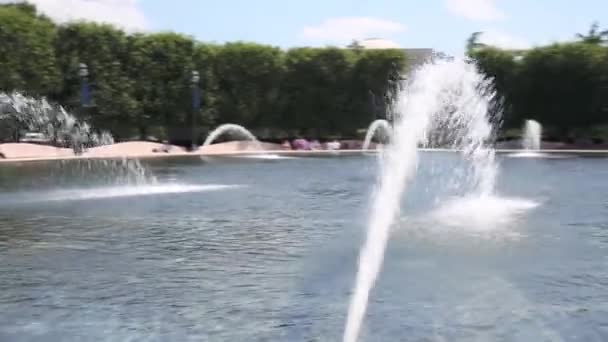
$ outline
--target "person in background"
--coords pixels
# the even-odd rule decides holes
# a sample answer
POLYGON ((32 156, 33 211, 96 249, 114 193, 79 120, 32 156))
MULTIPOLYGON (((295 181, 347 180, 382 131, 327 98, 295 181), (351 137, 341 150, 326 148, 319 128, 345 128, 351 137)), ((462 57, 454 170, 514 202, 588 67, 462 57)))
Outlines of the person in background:
POLYGON ((293 146, 295 150, 310 150, 310 145, 308 141, 304 139, 300 138, 293 140, 293 146))

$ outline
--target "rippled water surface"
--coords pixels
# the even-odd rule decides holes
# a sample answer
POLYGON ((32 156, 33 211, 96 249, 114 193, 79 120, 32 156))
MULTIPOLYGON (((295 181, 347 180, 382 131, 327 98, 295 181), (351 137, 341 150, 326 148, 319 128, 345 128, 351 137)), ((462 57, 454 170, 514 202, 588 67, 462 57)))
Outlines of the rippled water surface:
MULTIPOLYGON (((226 158, 155 161, 143 164, 157 181, 130 185, 114 181, 108 168, 84 162, 64 162, 0 165, 0 341, 341 341, 360 246, 367 226, 370 197, 377 174, 377 162, 373 156, 346 157, 278 159, 226 158)), ((362 335, 363 341, 608 341, 608 158, 502 158, 497 195, 491 198, 459 198, 457 158, 450 154, 424 153, 415 181, 405 195, 400 221, 393 230, 384 266, 376 288, 372 293, 362 335)))

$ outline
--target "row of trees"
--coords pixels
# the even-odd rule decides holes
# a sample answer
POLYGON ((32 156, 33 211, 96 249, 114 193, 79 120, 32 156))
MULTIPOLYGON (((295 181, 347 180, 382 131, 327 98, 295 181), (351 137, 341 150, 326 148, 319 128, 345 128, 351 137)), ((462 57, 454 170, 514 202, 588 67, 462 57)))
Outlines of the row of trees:
MULTIPOLYGON (((385 96, 395 92, 399 70, 407 69, 407 56, 400 50, 374 50, 326 48, 296 48, 285 51, 275 47, 250 43, 206 44, 176 33, 128 34, 111 26, 88 23, 57 25, 27 4, 3 4, 0 10, 0 91, 22 90, 33 96, 43 96, 83 116, 96 127, 110 131, 119 139, 155 137, 159 139, 189 140, 192 121, 196 122, 201 137, 211 128, 221 123, 230 122, 247 126, 266 139, 300 135, 324 138, 332 136, 351 137, 377 117, 387 115, 385 96), (79 105, 79 63, 87 64, 92 92, 93 106, 82 110, 79 105), (201 111, 193 111, 191 105, 191 75, 194 70, 200 74, 200 91, 203 105, 201 111)), ((524 51, 503 50, 479 44, 479 33, 473 34, 467 43, 468 55, 476 61, 483 72, 494 79, 496 88, 503 99, 504 132, 519 127, 526 118, 541 121, 552 137, 560 139, 581 135, 594 137, 603 133, 594 132, 608 124, 608 33, 594 25, 588 33, 579 35, 578 41, 539 47, 524 51)))
POLYGON ((608 31, 600 31, 595 23, 587 33, 577 35, 577 41, 549 45, 521 51, 499 49, 478 43, 479 33, 473 34, 468 42, 468 54, 476 60, 481 70, 494 79, 495 85, 499 93, 504 99, 504 129, 520 127, 524 119, 533 119, 542 123, 547 129, 548 137, 563 140, 583 138, 608 141, 608 46, 608 31))
POLYGON ((240 42, 221 45, 199 43, 190 37, 174 33, 128 34, 112 26, 84 22, 56 25, 48 18, 36 12, 36 8, 27 4, 0 5, 0 91, 22 90, 33 96, 44 96, 87 118, 96 127, 109 130, 119 139, 154 136, 160 139, 182 140, 189 139, 193 112, 191 105, 191 71, 199 72, 203 109, 194 113, 201 136, 210 128, 220 123, 230 122, 244 125, 255 130, 260 134, 275 137, 301 134, 321 137, 336 136, 351 136, 360 128, 367 126, 375 115, 383 115, 383 97, 396 85, 388 80, 406 66, 406 56, 399 50, 366 50, 327 48, 296 48, 286 51, 270 46, 240 42), (79 105, 79 63, 88 65, 93 105, 82 111, 79 105), (369 94, 373 94, 380 108, 372 108, 369 94))

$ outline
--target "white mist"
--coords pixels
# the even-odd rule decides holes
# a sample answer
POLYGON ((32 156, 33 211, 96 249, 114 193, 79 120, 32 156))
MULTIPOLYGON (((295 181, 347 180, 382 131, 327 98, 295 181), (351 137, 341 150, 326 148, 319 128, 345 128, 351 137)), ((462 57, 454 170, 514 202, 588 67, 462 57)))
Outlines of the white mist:
POLYGON ((488 116, 494 97, 494 93, 485 78, 476 70, 475 66, 464 61, 430 63, 423 66, 412 74, 411 81, 397 100, 397 117, 390 142, 382 157, 380 175, 373 197, 373 203, 368 225, 367 237, 360 254, 354 292, 352 296, 343 338, 343 342, 353 342, 357 341, 366 310, 370 293, 381 269, 391 227, 399 215, 402 196, 408 182, 415 173, 418 161, 418 145, 429 143, 430 132, 437 133, 451 147, 462 151, 464 158, 470 160, 472 166, 471 173, 474 178, 475 192, 482 196, 493 191, 497 169, 493 149, 487 146, 493 132, 493 127, 488 116))

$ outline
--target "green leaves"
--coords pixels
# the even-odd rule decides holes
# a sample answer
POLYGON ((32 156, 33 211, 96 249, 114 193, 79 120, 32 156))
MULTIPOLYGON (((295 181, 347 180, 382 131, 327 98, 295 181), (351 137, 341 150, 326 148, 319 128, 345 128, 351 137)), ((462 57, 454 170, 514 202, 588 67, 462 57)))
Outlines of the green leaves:
POLYGON ((49 97, 90 122, 97 128, 111 131, 118 140, 151 137, 189 144, 193 122, 199 126, 201 133, 219 124, 229 122, 244 125, 256 131, 272 131, 271 137, 288 133, 317 137, 331 135, 352 137, 378 115, 383 117, 389 109, 386 100, 396 89, 395 72, 405 70, 407 58, 401 50, 377 50, 326 48, 299 48, 285 51, 275 47, 252 43, 240 42, 217 45, 197 42, 190 37, 174 33, 128 34, 112 26, 86 22, 55 25, 48 18, 38 15, 34 6, 26 4, 0 5, 0 91, 25 90, 36 95, 49 97), (82 78, 78 75, 81 62, 87 65, 92 104, 91 108, 81 108, 79 95, 82 78), (198 85, 202 101, 202 110, 193 109, 191 100, 194 89, 191 78, 193 70, 200 74, 198 85), (376 107, 370 106, 370 92, 376 95, 376 107))
POLYGON ((145 135, 148 127, 164 127, 164 132, 156 132, 157 138, 168 138, 172 140, 178 140, 189 139, 189 116, 191 112, 190 103, 191 95, 190 91, 191 73, 195 66, 193 59, 195 44, 193 40, 188 37, 173 33, 160 33, 148 35, 137 35, 130 38, 128 47, 129 55, 129 76, 134 82, 134 95, 140 107, 136 120, 139 131, 145 135))
POLYGON ((0 60, 0 91, 4 91, 16 89, 26 91, 35 95, 48 94, 61 85, 61 81, 56 62, 53 45, 56 39, 56 31, 54 25, 46 19, 37 17, 32 7, 28 5, 1 5, 0 10, 0 60))
POLYGON ((608 30, 600 31, 599 27, 599 23, 594 22, 591 26, 588 32, 585 34, 578 33, 576 36, 579 40, 585 43, 590 44, 599 45, 608 43, 608 30))
POLYGON ((469 38, 467 39, 466 46, 466 51, 469 55, 474 53, 477 49, 486 47, 484 44, 479 42, 479 40, 483 32, 477 31, 479 32, 473 32, 469 38))
POLYGON ((55 48, 59 68, 63 76, 63 87, 55 94, 54 98, 61 103, 74 111, 80 110, 79 106, 80 78, 78 72, 80 63, 86 64, 89 72, 88 80, 90 84, 93 102, 93 107, 82 113, 98 128, 111 130, 119 138, 126 138, 132 133, 126 126, 132 123, 134 114, 137 110, 137 104, 133 96, 133 89, 134 83, 128 75, 127 67, 130 64, 126 33, 111 26, 92 23, 74 23, 58 27, 55 48))
POLYGON ((283 76, 283 55, 280 49, 273 47, 250 43, 237 42, 227 44, 217 50, 213 71, 217 85, 217 97, 216 108, 222 122, 235 122, 250 127, 259 127, 272 124, 270 118, 276 118, 279 111, 278 103, 280 86, 283 76))
POLYGON ((297 130, 302 134, 317 135, 335 135, 354 136, 357 129, 365 127, 377 117, 370 103, 370 92, 374 93, 383 106, 380 110, 382 116, 386 115, 385 97, 396 84, 388 82, 395 70, 404 70, 406 62, 406 55, 400 50, 348 50, 333 48, 318 49, 310 48, 297 48, 287 52, 283 90, 284 116, 281 122, 290 129, 297 130))
POLYGON ((523 52, 508 51, 488 47, 474 51, 471 55, 477 62, 481 70, 493 79, 497 90, 505 100, 505 124, 508 128, 519 127, 525 119, 534 119, 543 123, 554 138, 567 138, 571 132, 580 131, 580 128, 608 124, 608 99, 608 48, 595 44, 584 42, 558 44, 536 48, 523 52))

